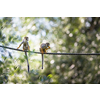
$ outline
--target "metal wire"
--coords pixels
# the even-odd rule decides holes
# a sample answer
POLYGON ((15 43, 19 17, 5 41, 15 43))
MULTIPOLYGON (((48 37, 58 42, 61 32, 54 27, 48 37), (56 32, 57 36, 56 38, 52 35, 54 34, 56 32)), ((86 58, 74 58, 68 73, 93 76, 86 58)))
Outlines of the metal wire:
MULTIPOLYGON (((56 55, 100 55, 100 53, 45 53, 43 54, 56 55)), ((23 52, 29 52, 33 53, 42 54, 39 52, 29 51, 25 51, 18 49, 13 48, 5 46, 1 46, 0 44, 0 47, 8 49, 10 49, 23 52)))

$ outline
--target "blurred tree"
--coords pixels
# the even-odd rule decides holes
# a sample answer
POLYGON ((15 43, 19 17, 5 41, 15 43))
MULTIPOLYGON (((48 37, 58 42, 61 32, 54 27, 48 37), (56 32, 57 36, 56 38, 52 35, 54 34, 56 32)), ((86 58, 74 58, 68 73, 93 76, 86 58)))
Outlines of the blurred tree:
MULTIPOLYGON (((100 27, 99 29, 100 22, 100 18, 98 17, 44 17, 39 17, 41 18, 35 17, 19 17, 13 18, 4 17, 0 18, 0 45, 4 45, 14 47, 12 48, 17 48, 18 44, 21 42, 23 37, 27 35, 30 39, 29 43, 32 51, 39 51, 39 47, 42 41, 43 42, 50 42, 51 46, 51 49, 47 51, 50 52, 56 52, 77 53, 99 53, 100 49, 99 47, 100 33, 100 27)), ((24 54, 24 53, 16 51, 8 50, 9 49, 0 48, 0 83, 12 83, 17 84, 15 83, 26 84, 31 84, 35 83, 36 84, 40 83, 49 84, 67 84, 73 83, 71 84, 77 83, 75 84, 86 83, 91 83, 95 84, 100 83, 100 70, 99 72, 100 65, 99 61, 100 57, 99 56, 89 55, 68 55, 70 56, 62 55, 44 55, 44 68, 42 71, 41 66, 41 55, 29 53, 29 62, 31 67, 30 70, 31 68, 29 75, 27 72, 26 60, 24 54)))

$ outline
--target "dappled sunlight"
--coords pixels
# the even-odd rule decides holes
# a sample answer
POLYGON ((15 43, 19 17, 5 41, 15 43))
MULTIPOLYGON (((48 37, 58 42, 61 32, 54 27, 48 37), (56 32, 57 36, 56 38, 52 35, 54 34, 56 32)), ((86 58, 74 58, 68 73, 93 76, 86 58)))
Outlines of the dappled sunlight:
POLYGON ((97 40, 100 40, 100 35, 98 34, 96 34, 97 40))
POLYGON ((13 24, 13 27, 16 27, 16 24, 13 24))
POLYGON ((73 63, 70 67, 70 69, 73 69, 75 66, 73 63))
POLYGON ((54 62, 54 60, 51 60, 50 63, 53 64, 54 62))
POLYGON ((83 22, 84 24, 84 19, 83 18, 80 19, 82 24, 83 22))
POLYGON ((57 68, 59 71, 60 67, 61 66, 56 66, 56 70, 57 68))
POLYGON ((34 26, 33 25, 32 30, 35 30, 37 28, 34 26))
MULTIPOLYGON (((98 17, 12 17, 14 18, 8 17, 0 17, 0 45, 9 47, 17 49, 17 48, 22 41, 25 36, 29 36, 29 41, 30 51, 33 51, 32 52, 28 52, 28 59, 30 67, 30 71, 28 74, 27 67, 27 61, 25 57, 25 53, 15 50, 8 49, 6 48, 0 47, 0 78, 0 82, 1 84, 5 83, 12 84, 52 84, 73 84, 77 83, 78 84, 83 83, 83 84, 87 83, 88 84, 92 83, 93 84, 100 83, 100 73, 99 68, 100 70, 100 66, 99 59, 100 61, 100 56, 94 55, 56 55, 56 53, 64 53, 68 54, 77 53, 99 53, 100 51, 99 45, 100 35, 100 18, 98 17), (44 54, 44 59, 43 70, 42 67, 42 58, 41 54, 35 53, 34 52, 40 52, 39 48, 40 48, 41 43, 45 43, 47 42, 51 43, 50 44, 50 49, 47 50, 47 53, 53 53, 52 55, 50 54, 44 54)), ((23 46, 21 46, 19 50, 23 50, 23 46)))
POLYGON ((75 41, 74 46, 77 46, 79 44, 76 42, 75 41))
POLYGON ((69 37, 73 37, 73 34, 71 33, 70 32, 69 37))
POLYGON ((88 22, 86 22, 86 27, 90 27, 90 23, 88 22))
POLYGON ((21 30, 21 32, 25 31, 27 27, 25 25, 21 30))
POLYGON ((27 29, 29 29, 33 26, 29 24, 27 27, 27 29))

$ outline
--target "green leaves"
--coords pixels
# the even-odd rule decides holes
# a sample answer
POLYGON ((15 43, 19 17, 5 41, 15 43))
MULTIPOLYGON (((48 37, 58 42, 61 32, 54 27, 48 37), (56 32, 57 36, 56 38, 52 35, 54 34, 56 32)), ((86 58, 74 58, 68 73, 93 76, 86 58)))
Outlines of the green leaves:
POLYGON ((46 77, 51 78, 53 77, 52 74, 50 74, 46 77))
POLYGON ((35 51, 35 49, 33 49, 31 53, 31 51, 28 52, 29 56, 32 56, 35 51))
POLYGON ((0 79, 0 83, 6 82, 4 77, 8 75, 8 83, 27 83, 34 84, 32 83, 39 84, 37 83, 49 84, 53 84, 82 83, 100 83, 100 72, 99 70, 100 66, 100 62, 99 64, 100 57, 98 56, 79 56, 81 55, 76 56, 68 55, 70 56, 61 55, 63 56, 57 55, 44 55, 44 68, 45 69, 41 70, 41 56, 40 54, 36 54, 32 53, 34 52, 39 52, 40 44, 43 42, 50 42, 50 44, 51 48, 46 52, 56 52, 77 53, 99 53, 100 51, 99 45, 100 35, 100 19, 99 17, 95 18, 87 17, 88 18, 76 17, 41 17, 36 18, 32 17, 28 17, 14 18, 3 17, 0 21, 0 43, 3 45, 10 46, 16 48, 21 43, 24 36, 29 36, 29 44, 32 52, 28 52, 27 52, 29 60, 30 68, 30 73, 27 73, 27 66, 26 57, 24 53, 24 52, 17 51, 13 51, 9 53, 7 49, 0 50, 0 79))

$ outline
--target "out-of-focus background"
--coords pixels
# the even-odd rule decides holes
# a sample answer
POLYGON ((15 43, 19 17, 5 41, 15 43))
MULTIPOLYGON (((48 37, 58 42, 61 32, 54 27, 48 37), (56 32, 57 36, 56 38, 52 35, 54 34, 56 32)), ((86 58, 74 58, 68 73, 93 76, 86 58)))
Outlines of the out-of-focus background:
MULTIPOLYGON (((29 40, 30 50, 33 51, 39 52, 39 48, 41 43, 44 42, 49 42, 50 44, 51 49, 48 50, 48 52, 52 52, 58 53, 56 52, 71 53, 100 53, 100 18, 98 17, 0 17, 0 45, 6 46, 14 48, 17 48, 22 41, 24 37, 24 36, 28 36, 29 40)), ((56 84, 91 84, 89 83, 95 84, 100 83, 100 56, 98 55, 44 55, 44 68, 42 71, 41 66, 41 55, 39 54, 32 53, 28 53, 29 62, 30 66, 30 73, 27 72, 27 64, 24 53, 23 52, 2 48, 0 46, 0 83, 3 84, 56 84)), ((22 46, 19 48, 22 49, 22 46)))

